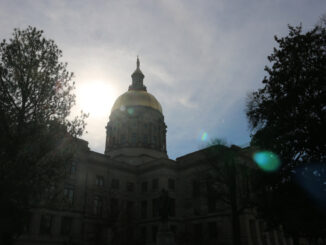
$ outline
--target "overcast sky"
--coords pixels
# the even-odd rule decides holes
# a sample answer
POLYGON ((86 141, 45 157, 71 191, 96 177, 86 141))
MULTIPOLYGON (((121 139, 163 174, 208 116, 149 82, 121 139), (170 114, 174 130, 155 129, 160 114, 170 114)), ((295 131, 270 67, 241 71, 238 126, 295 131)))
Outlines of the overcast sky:
POLYGON ((167 135, 167 146, 169 157, 174 158, 192 152, 207 144, 211 138, 224 138, 228 143, 243 146, 250 142, 248 125, 245 113, 246 94, 262 86, 261 82, 265 74, 263 66, 268 65, 267 57, 275 46, 274 35, 283 36, 288 33, 287 24, 296 25, 302 23, 304 30, 312 28, 326 11, 326 0, 183 0, 165 0, 159 1, 141 0, 120 1, 47 0, 0 0, 0 39, 9 39, 14 28, 26 28, 29 24, 43 30, 45 36, 54 40, 63 52, 62 61, 68 62, 68 69, 75 74, 77 102, 74 112, 82 109, 90 114, 88 120, 87 133, 82 137, 89 141, 89 145, 92 150, 103 153, 105 142, 105 128, 114 100, 128 89, 131 79, 130 75, 136 68, 136 56, 140 55, 141 69, 145 75, 144 82, 148 90, 160 101, 168 128, 167 135))

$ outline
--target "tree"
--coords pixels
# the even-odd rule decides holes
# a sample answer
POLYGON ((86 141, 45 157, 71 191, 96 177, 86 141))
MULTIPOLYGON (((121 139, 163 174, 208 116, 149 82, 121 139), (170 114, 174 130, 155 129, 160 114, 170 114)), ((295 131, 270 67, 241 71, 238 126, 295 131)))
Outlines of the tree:
POLYGON ((244 211, 252 208, 254 193, 253 186, 251 182, 256 171, 255 165, 251 165, 252 161, 242 150, 241 148, 233 145, 231 147, 227 147, 223 140, 215 139, 208 148, 204 149, 204 161, 209 164, 209 170, 206 179, 208 204, 208 208, 212 210, 216 209, 216 202, 219 202, 230 211, 231 217, 233 244, 236 245, 241 245, 241 235, 240 218, 244 211))
POLYGON ((43 32, 32 27, 23 30, 15 29, 11 39, 2 41, 0 45, 0 157, 0 239, 8 243, 12 236, 19 234, 27 223, 28 212, 31 207, 39 204, 40 196, 46 192, 47 188, 62 177, 67 162, 71 160, 75 138, 83 133, 85 126, 84 119, 88 116, 83 113, 71 120, 67 119, 75 102, 75 97, 73 93, 74 85, 72 81, 73 74, 66 70, 67 64, 59 61, 62 56, 62 52, 53 41, 43 37, 43 32))
POLYGON ((284 161, 295 163, 313 161, 324 162, 326 158, 326 143, 325 138, 320 136, 325 134, 326 103, 325 98, 326 93, 325 89, 326 75, 326 29, 318 27, 302 35, 302 26, 294 27, 288 26, 290 31, 288 36, 283 38, 274 37, 280 48, 274 48, 274 52, 268 58, 272 63, 272 67, 264 67, 270 77, 265 77, 263 81, 264 87, 253 93, 250 98, 247 105, 247 115, 251 126, 253 130, 252 140, 252 144, 262 147, 266 147, 280 154, 284 161))
MULTIPOLYGON (((301 185, 316 184, 322 189, 322 184, 326 179, 325 171, 326 155, 326 99, 326 28, 320 25, 304 34, 301 26, 295 27, 289 26, 289 35, 281 38, 275 37, 278 46, 268 58, 271 63, 271 67, 266 66, 265 71, 269 74, 263 80, 264 87, 253 93, 249 96, 246 113, 252 130, 251 145, 274 152, 281 158, 282 164, 278 171, 266 174, 262 173, 261 184, 262 188, 261 210, 271 223, 281 223, 286 231, 295 237, 301 236, 312 237, 321 236, 325 230, 325 214, 319 209, 324 203, 308 198, 312 195, 301 185), (320 181, 323 177, 324 181, 320 181)), ((326 195, 325 191, 321 191, 318 195, 326 195)))

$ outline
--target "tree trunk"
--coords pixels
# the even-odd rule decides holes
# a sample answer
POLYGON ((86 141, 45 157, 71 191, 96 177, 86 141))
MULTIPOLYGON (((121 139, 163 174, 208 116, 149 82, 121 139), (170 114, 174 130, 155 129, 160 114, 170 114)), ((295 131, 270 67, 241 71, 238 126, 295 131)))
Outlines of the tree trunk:
POLYGON ((237 188, 236 168, 235 165, 234 159, 231 160, 230 173, 229 171, 230 176, 229 176, 231 181, 230 186, 230 193, 231 209, 232 229, 233 241, 233 245, 241 245, 240 225, 239 215, 238 210, 237 188))
MULTIPOLYGON (((241 245, 241 240, 240 227, 240 223, 239 216, 236 209, 233 208, 235 207, 232 207, 232 229, 233 241, 233 245, 241 245)), ((233 206, 235 205, 231 205, 233 206)))
POLYGON ((298 237, 294 237, 293 240, 293 245, 299 245, 299 238, 298 237))

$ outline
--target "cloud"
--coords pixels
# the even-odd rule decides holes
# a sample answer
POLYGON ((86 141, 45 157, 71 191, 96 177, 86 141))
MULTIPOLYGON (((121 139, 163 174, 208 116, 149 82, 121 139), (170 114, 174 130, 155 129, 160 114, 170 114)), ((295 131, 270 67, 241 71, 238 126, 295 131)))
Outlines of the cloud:
MULTIPOLYGON (((131 81, 130 75, 134 71, 136 55, 141 55, 141 68, 145 75, 145 84, 150 92, 159 100, 162 105, 168 129, 167 139, 168 151, 173 158, 197 149, 201 143, 197 133, 201 130, 207 131, 211 137, 222 136, 237 144, 242 144, 249 140, 244 110, 244 100, 247 92, 258 88, 265 73, 263 69, 275 43, 273 39, 274 34, 286 35, 288 23, 295 25, 302 22, 305 28, 311 28, 325 11, 326 3, 322 0, 311 1, 299 0, 250 0, 246 1, 236 0, 212 0, 202 1, 198 0, 124 1, 88 0, 56 1, 45 1, 29 0, 23 1, 3 0, 0 15, 1 38, 8 38, 14 27, 25 28, 28 24, 45 30, 45 36, 53 39, 63 51, 63 61, 68 61, 68 68, 75 73, 76 87, 98 80, 104 81, 113 88, 115 94, 107 92, 110 99, 103 101, 103 109, 109 114, 114 98, 126 91, 131 81)), ((88 133, 85 137, 93 150, 103 152, 105 141, 105 127, 110 115, 104 115, 100 118, 91 115, 88 121, 88 133)), ((75 110, 81 109, 79 103, 75 110)))

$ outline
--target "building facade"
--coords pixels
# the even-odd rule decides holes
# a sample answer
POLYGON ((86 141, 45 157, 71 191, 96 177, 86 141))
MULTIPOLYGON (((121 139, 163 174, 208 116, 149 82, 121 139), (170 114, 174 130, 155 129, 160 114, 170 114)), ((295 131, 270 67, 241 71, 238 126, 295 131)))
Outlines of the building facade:
MULTIPOLYGON (((170 230, 174 233, 177 244, 218 244, 225 245, 232 244, 232 228, 230 212, 230 208, 221 202, 218 197, 211 199, 207 191, 207 173, 213 171, 211 167, 205 160, 205 149, 179 157, 175 160, 169 159, 166 150, 166 137, 167 127, 165 123, 162 107, 155 97, 148 92, 143 82, 144 76, 140 69, 140 64, 137 57, 137 67, 132 76, 132 82, 127 92, 118 97, 112 108, 110 118, 106 128, 106 140, 105 153, 101 154, 91 151, 86 141, 80 140, 79 147, 74 159, 68 169, 67 176, 64 182, 60 183, 61 195, 58 201, 54 201, 49 205, 34 209, 31 214, 30 224, 25 233, 17 240, 17 244, 114 244, 156 244, 156 237, 161 221, 160 214, 161 196, 162 190, 168 191, 169 199, 168 214, 168 223, 170 230)), ((284 245, 291 244, 290 240, 285 238, 281 231, 266 232, 264 228, 264 222, 256 219, 254 209, 248 209, 243 212, 240 218, 240 234, 243 245, 284 245)), ((236 159, 244 165, 251 166, 250 150, 233 146, 232 150, 236 152, 236 159)))

